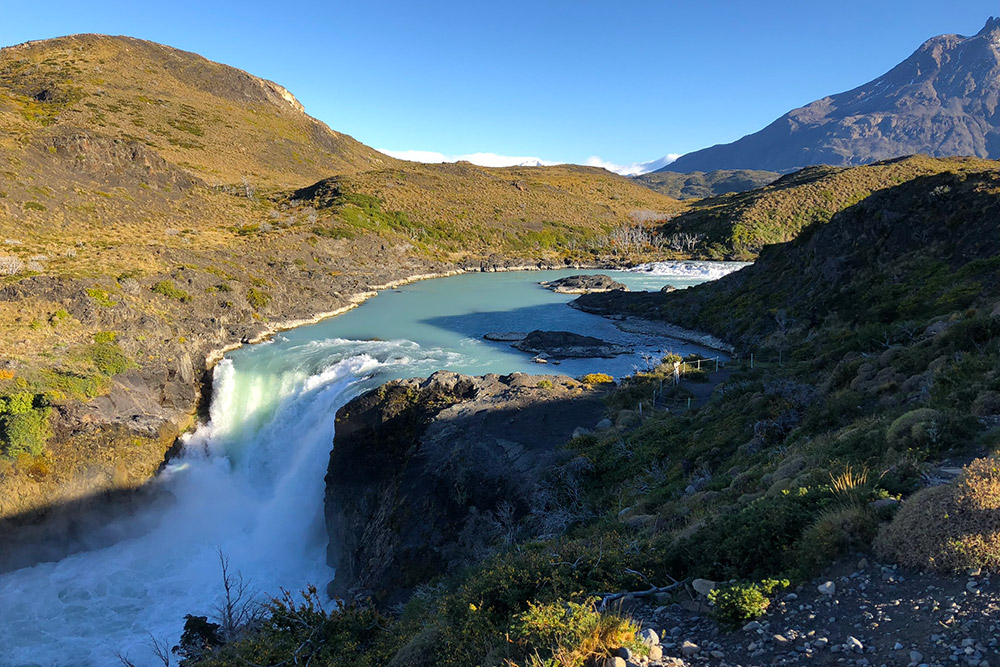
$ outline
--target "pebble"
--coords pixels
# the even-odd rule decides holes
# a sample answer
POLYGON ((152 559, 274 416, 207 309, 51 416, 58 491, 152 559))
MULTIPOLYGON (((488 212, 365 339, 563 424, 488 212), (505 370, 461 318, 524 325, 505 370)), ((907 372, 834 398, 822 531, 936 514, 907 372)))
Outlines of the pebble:
POLYGON ((662 659, 663 655, 663 649, 658 645, 654 645, 649 647, 649 654, 648 656, 650 661, 656 661, 662 659))
POLYGON ((911 663, 920 664, 923 660, 923 654, 920 652, 912 649, 909 653, 909 658, 911 663))
POLYGON ((849 636, 846 641, 845 646, 850 649, 859 652, 863 651, 864 647, 861 641, 856 638, 852 636, 849 636))
POLYGON ((745 631, 754 631, 758 630, 762 627, 759 621, 753 620, 744 625, 742 629, 745 631))
POLYGON ((817 587, 818 592, 823 595, 828 595, 832 596, 836 591, 836 584, 831 581, 827 581, 817 587))

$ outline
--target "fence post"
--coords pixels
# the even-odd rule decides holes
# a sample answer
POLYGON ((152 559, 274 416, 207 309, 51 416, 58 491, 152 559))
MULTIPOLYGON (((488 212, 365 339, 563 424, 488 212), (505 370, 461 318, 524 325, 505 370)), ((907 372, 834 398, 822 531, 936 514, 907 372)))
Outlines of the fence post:
POLYGON ((690 410, 691 404, 691 397, 688 397, 687 402, 687 409, 690 410))
POLYGON ((719 370, 719 359, 717 356, 715 359, 715 371, 718 372, 719 370))
POLYGON ((751 370, 755 369, 754 368, 754 355, 755 354, 751 353, 750 362, 751 370))

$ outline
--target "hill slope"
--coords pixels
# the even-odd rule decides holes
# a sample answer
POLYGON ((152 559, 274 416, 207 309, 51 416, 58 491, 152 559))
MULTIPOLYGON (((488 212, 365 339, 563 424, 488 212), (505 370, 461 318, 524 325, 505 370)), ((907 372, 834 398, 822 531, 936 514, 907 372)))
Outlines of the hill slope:
POLYGON ((775 172, 748 170, 721 170, 710 172, 679 173, 661 170, 633 177, 636 181, 662 194, 680 200, 712 197, 749 190, 765 186, 777 179, 781 175, 775 172))
POLYGON ((920 176, 950 171, 959 173, 1000 167, 996 162, 971 158, 936 159, 923 156, 913 156, 851 168, 813 166, 785 176, 764 187, 749 191, 695 202, 689 209, 665 224, 661 232, 669 238, 684 237, 698 240, 690 246, 694 254, 712 258, 753 259, 765 245, 790 241, 811 223, 827 223, 834 214, 868 197, 871 193, 891 187, 920 176))
POLYGON ((851 166, 920 152, 939 157, 958 156, 1000 157, 1000 120, 995 113, 1000 97, 1000 19, 991 18, 976 36, 942 35, 929 40, 907 59, 882 76, 855 89, 824 98, 790 112, 763 129, 730 144, 718 145, 685 155, 662 170, 675 172, 706 171, 721 169, 760 169, 785 172, 816 164, 851 166))

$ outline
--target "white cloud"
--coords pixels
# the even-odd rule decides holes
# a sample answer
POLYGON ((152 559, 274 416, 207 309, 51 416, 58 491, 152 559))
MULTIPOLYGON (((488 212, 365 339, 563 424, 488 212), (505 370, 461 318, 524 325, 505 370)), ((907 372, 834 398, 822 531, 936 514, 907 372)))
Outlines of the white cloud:
MULTIPOLYGON (((434 151, 412 150, 397 150, 377 149, 382 153, 398 159, 426 163, 438 163, 467 161, 479 166, 492 167, 527 166, 550 166, 566 163, 546 160, 537 157, 500 155, 495 153, 482 152, 460 155, 448 155, 434 151)), ((621 165, 605 161, 596 155, 587 159, 585 165, 599 167, 626 176, 632 176, 650 172, 669 164, 678 158, 680 154, 669 154, 661 158, 645 162, 621 165)))
POLYGON ((606 161, 597 156, 592 156, 586 160, 586 165, 600 167, 622 175, 629 176, 639 175, 660 169, 676 160, 681 154, 669 154, 661 158, 645 162, 622 165, 617 164, 606 161))
POLYGON ((544 160, 538 157, 524 156, 509 156, 483 152, 461 155, 447 155, 433 151, 411 150, 395 150, 377 149, 382 153, 398 159, 426 163, 435 163, 467 161, 480 166, 491 167, 530 166, 550 166, 563 163, 544 160))

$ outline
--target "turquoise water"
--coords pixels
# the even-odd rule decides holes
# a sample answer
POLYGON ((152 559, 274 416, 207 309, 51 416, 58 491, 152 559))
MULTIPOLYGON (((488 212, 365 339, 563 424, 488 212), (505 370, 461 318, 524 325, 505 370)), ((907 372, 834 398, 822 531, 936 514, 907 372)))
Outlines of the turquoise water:
MULTIPOLYGON (((129 517, 115 534, 139 536, 0 576, 0 666, 99 666, 117 664, 116 651, 128 656, 139 665, 155 664, 149 644, 150 635, 171 647, 179 639, 185 613, 212 616, 221 596, 219 549, 229 557, 233 571, 241 572, 261 594, 324 585, 336 574, 325 564, 326 537, 323 519, 324 479, 332 443, 335 411, 351 398, 393 377, 423 376, 443 368, 469 373, 560 372, 576 375, 597 370, 619 376, 647 364, 668 349, 684 353, 698 349, 691 345, 622 334, 609 321, 566 307, 572 296, 553 294, 536 283, 585 271, 469 274, 418 283, 385 292, 340 317, 279 334, 270 342, 233 351, 215 368, 210 420, 185 437, 183 451, 154 482, 174 499, 129 517), (634 345, 636 354, 610 359, 565 360, 560 366, 535 364, 507 344, 484 341, 481 334, 491 331, 529 331, 535 329, 567 330, 634 345)), ((633 288, 657 288, 667 283, 682 287, 715 276, 730 267, 661 265, 641 273, 609 272, 633 288)))

